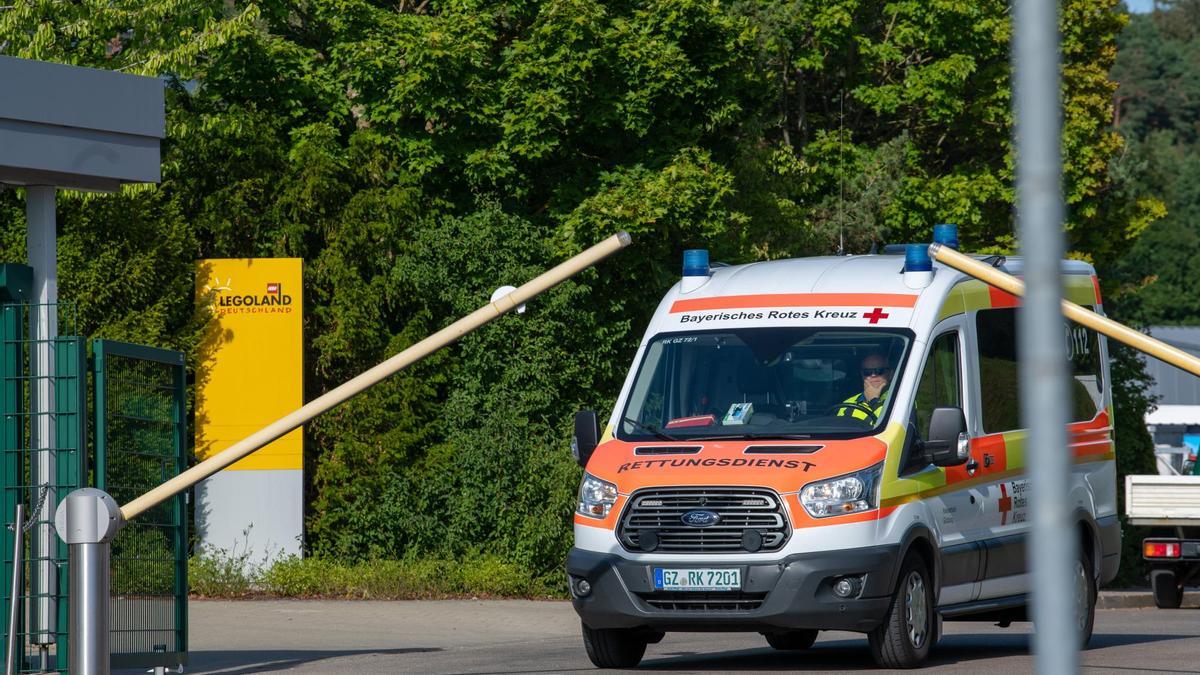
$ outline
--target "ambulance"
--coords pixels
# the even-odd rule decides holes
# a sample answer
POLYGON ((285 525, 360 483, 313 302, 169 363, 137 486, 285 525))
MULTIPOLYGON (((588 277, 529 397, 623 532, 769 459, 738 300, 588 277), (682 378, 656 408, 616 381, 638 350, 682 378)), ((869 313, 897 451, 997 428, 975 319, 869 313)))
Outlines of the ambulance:
MULTIPOLYGON (((651 645, 673 631, 742 631, 759 633, 776 650, 806 650, 824 629, 863 632, 879 666, 901 669, 921 665, 938 639, 943 620, 1009 622, 1026 620, 1030 583, 1025 554, 1030 527, 1026 434, 1020 424, 1016 352, 1017 298, 929 259, 927 244, 903 246, 903 253, 780 260, 735 266, 708 263, 706 250, 685 252, 683 276, 658 305, 607 424, 602 428, 594 411, 576 413, 572 450, 583 470, 566 573, 588 656, 600 668, 634 667, 651 645)), ((1073 572, 1075 618, 1085 646, 1092 633, 1097 588, 1115 578, 1119 558, 1111 384, 1105 337, 1064 320, 1063 335, 1070 359, 1069 401, 1070 501, 1079 553, 1073 572)), ((1082 261, 1062 262, 1066 298, 1101 313, 1099 286, 1093 268, 1082 261)), ((977 258, 1010 274, 1021 275, 1021 259, 994 256, 977 258)), ((934 240, 957 249, 955 229, 938 226, 934 240)))

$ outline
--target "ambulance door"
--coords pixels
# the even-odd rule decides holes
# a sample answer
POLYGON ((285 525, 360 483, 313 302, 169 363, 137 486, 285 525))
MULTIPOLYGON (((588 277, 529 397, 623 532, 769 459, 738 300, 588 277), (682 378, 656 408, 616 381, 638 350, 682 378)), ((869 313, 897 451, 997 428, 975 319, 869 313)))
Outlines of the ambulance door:
MULTIPOLYGON (((979 522, 983 507, 983 493, 970 484, 970 476, 966 467, 944 468, 928 465, 920 472, 935 472, 943 474, 927 484, 936 485, 924 495, 938 538, 942 572, 938 605, 948 605, 973 600, 978 594, 982 565, 982 547, 978 539, 979 522)), ((924 438, 928 432, 930 418, 934 409, 940 407, 957 407, 964 410, 967 420, 971 419, 971 406, 963 374, 969 372, 968 351, 962 315, 945 320, 934 329, 915 393, 912 423, 919 438, 924 438)))
POLYGON ((1027 510, 1029 482, 1024 470, 1026 431, 1021 428, 1016 346, 1017 310, 1014 306, 978 310, 973 317, 977 370, 976 385, 979 389, 978 435, 972 438, 972 458, 980 464, 976 479, 986 493, 984 510, 980 518, 980 537, 984 544, 984 571, 979 598, 986 599, 1018 595, 1029 591, 1026 558, 1026 546, 1029 527, 1027 510))

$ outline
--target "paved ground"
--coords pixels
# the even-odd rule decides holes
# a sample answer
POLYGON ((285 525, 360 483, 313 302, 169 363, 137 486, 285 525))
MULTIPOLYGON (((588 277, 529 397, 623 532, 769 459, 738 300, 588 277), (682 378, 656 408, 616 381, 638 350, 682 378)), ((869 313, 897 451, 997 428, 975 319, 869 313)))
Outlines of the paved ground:
MULTIPOLYGON (((192 601, 190 614, 192 661, 186 672, 231 675, 278 671, 302 673, 554 673, 593 670, 583 651, 576 617, 568 603, 517 601, 347 602, 328 601, 192 601)), ((640 672, 751 672, 766 671, 849 672, 873 668, 863 636, 829 631, 807 653, 775 653, 757 634, 668 634, 661 644, 650 646, 640 672)), ((1092 647, 1082 656, 1088 672, 1200 672, 1200 607, 1179 610, 1117 609, 1099 611, 1092 647)), ((989 624, 948 624, 928 672, 1030 672, 1028 623, 1002 630, 989 624)))

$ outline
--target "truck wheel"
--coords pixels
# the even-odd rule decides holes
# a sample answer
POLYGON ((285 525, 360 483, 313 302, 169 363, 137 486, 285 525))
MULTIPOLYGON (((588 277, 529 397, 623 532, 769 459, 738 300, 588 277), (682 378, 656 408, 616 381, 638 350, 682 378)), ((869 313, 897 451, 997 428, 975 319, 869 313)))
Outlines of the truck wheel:
POLYGON ((1183 594, 1182 589, 1173 570, 1165 569, 1156 569, 1151 571, 1150 580, 1156 607, 1164 609, 1177 609, 1181 606, 1183 594))
POLYGON ((788 651, 803 650, 810 648, 817 638, 819 631, 814 629, 805 629, 779 633, 768 633, 764 634, 769 645, 776 650, 788 651))
POLYGON ((867 635, 872 655, 877 664, 886 668, 912 668, 918 666, 927 658, 934 636, 936 621, 930 577, 926 564, 918 555, 910 553, 904 561, 890 606, 882 624, 867 635))
POLYGON ((631 629, 593 629, 581 623, 584 643, 587 654, 592 663, 599 668, 631 668, 637 666, 643 658, 648 642, 631 629))
POLYGON ((1095 609, 1097 594, 1096 580, 1092 572, 1093 568, 1089 557, 1086 552, 1080 551, 1074 568, 1074 588, 1077 628, 1079 632, 1081 649, 1086 649, 1094 630, 1095 609))

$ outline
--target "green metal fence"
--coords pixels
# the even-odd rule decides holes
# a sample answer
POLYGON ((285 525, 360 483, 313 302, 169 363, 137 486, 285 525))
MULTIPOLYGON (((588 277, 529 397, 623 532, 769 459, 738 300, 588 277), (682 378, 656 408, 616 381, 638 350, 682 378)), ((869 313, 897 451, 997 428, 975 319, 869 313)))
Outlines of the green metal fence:
MULTIPOLYGON (((5 646, 11 630, 16 634, 15 663, 19 673, 66 672, 68 648, 68 550, 55 533, 52 518, 58 504, 73 490, 90 485, 104 489, 122 504, 181 472, 186 466, 186 379, 183 353, 103 340, 92 341, 93 356, 89 370, 86 341, 78 336, 36 340, 29 336, 30 317, 37 311, 41 326, 56 320, 61 332, 75 332, 73 304, 42 305, 0 302, 0 523, 4 524, 0 553, 0 622, 5 646), (16 505, 26 503, 27 520, 16 626, 8 626, 14 555, 16 505), (89 473, 89 397, 95 407, 94 466, 89 473)), ((144 514, 122 530, 112 544, 111 646, 113 668, 171 666, 186 664, 187 526, 185 497, 180 495, 144 514)))
POLYGON ((71 491, 86 484, 87 380, 85 341, 79 337, 61 337, 45 340, 30 339, 27 329, 31 312, 41 312, 43 320, 54 311, 59 325, 74 331, 73 311, 70 305, 2 304, 0 308, 0 513, 4 536, 0 557, 3 561, 3 620, 5 641, 11 629, 17 632, 17 668, 19 672, 65 671, 67 648, 67 549, 53 530, 52 517, 54 507, 71 491), (29 522, 23 554, 24 582, 18 593, 18 624, 7 626, 15 533, 12 521, 19 502, 26 503, 29 522), (43 376, 36 375, 35 362, 47 361, 43 376))
MULTIPOLYGON (((186 385, 183 353, 105 340, 92 341, 95 397, 95 486, 110 493, 118 503, 125 503, 186 469, 186 385)), ((187 523, 185 498, 182 493, 134 519, 117 535, 112 545, 111 647, 113 668, 171 666, 186 664, 187 614, 187 523)))

